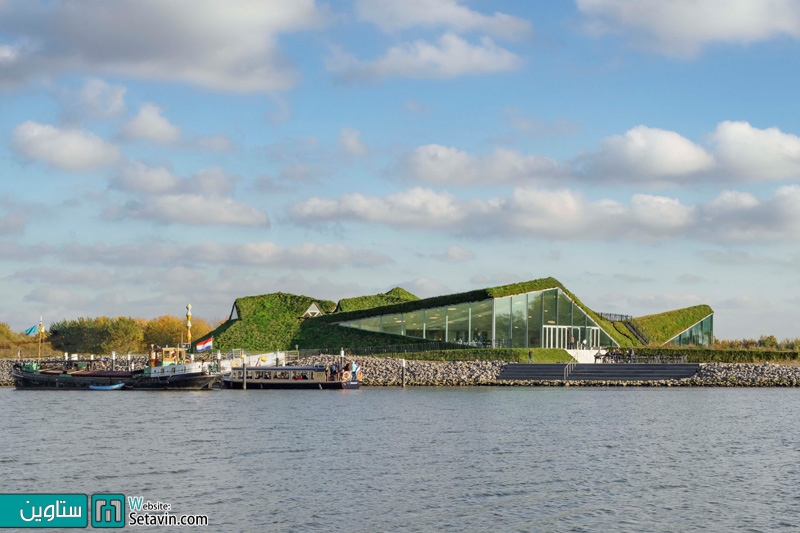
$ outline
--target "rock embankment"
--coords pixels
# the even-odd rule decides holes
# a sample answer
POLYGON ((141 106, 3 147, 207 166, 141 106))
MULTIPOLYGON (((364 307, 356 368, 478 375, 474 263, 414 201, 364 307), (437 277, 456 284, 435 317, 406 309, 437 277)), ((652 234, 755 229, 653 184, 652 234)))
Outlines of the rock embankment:
MULTIPOLYGON (((738 364, 716 363, 701 364, 699 372, 691 378, 678 380, 622 381, 607 381, 589 380, 519 381, 497 380, 499 374, 508 363, 491 361, 430 362, 406 360, 406 386, 629 386, 690 387, 800 387, 800 366, 779 365, 766 363, 760 364, 738 364)), ((368 386, 400 386, 402 382, 402 363, 400 359, 373 357, 354 357, 363 370, 363 385, 368 386)), ((15 359, 1 359, 0 364, 0 386, 13 386, 11 371, 15 359)), ((302 365, 318 363, 330 365, 339 361, 339 356, 322 355, 298 360, 293 364, 302 365)), ((132 361, 138 369, 146 363, 146 356, 137 356, 132 361)), ((127 360, 117 360, 117 370, 127 367, 127 360)))
MULTIPOLYGON (((405 369, 406 385, 411 386, 475 386, 504 384, 496 379, 507 362, 483 361, 430 362, 407 360, 405 369)), ((363 369, 363 386, 402 386, 402 361, 398 359, 374 357, 352 357, 363 369)), ((323 355, 301 359, 295 364, 303 365, 319 363, 324 364, 332 364, 339 361, 339 357, 323 355)))

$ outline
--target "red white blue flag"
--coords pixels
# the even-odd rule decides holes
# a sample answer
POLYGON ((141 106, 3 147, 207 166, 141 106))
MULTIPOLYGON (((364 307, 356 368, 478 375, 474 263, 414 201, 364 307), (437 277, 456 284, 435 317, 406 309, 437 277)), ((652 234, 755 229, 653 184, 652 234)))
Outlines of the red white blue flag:
POLYGON ((209 337, 208 339, 201 341, 197 342, 196 347, 196 352, 201 352, 208 351, 212 350, 213 337, 209 337))

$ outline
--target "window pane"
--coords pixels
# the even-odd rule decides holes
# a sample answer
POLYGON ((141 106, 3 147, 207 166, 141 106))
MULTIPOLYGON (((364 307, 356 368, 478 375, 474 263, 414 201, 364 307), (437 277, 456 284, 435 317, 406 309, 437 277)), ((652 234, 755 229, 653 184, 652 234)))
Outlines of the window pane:
POLYGON ((511 333, 512 347, 518 348, 522 348, 526 347, 526 329, 527 307, 527 295, 517 295, 512 297, 511 309, 512 319, 512 328, 511 333))
POLYGON ((472 326, 472 342, 479 346, 491 346, 492 336, 491 338, 492 326, 492 312, 493 300, 489 299, 481 302, 475 302, 471 304, 471 308, 472 318, 471 322, 472 326))
POLYGON ((381 331, 380 324, 381 318, 379 315, 378 317, 362 318, 361 321, 361 329, 369 331, 379 332, 381 331))
POLYGON ((543 311, 544 315, 543 321, 545 325, 555 325, 557 320, 556 313, 556 302, 558 291, 556 288, 551 290, 543 291, 543 311))
POLYGON ((536 292, 528 294, 528 347, 537 348, 541 347, 541 331, 542 309, 542 292, 536 292))
POLYGON ((448 307, 447 311, 448 329, 448 335, 447 339, 449 342, 464 343, 468 343, 470 338, 469 331, 469 304, 466 303, 448 307))
POLYGON ((558 325, 572 326, 572 303, 568 296, 559 290, 558 299, 558 325))
POLYGON ((438 341, 445 341, 446 315, 447 307, 442 307, 438 308, 429 309, 425 311, 425 317, 426 331, 425 338, 438 341))
POLYGON ((393 315, 387 315, 383 316, 383 333, 389 333, 399 335, 403 334, 403 314, 395 314, 393 315))
POLYGON ((503 297, 495 300, 495 332, 494 347, 508 347, 510 339, 509 328, 510 330, 510 313, 511 297, 503 297))
POLYGON ((423 338, 423 315, 422 311, 416 311, 411 313, 405 313, 404 316, 406 336, 423 338))

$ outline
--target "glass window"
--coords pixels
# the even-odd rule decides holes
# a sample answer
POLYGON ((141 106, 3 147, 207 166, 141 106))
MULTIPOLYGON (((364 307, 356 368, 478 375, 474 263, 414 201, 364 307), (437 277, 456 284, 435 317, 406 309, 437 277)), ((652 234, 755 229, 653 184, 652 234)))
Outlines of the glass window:
POLYGON ((444 341, 446 337, 446 316, 447 308, 444 307, 425 310, 425 329, 426 331, 425 338, 438 341, 444 341))
POLYGON ((473 302, 471 305, 471 324, 472 328, 471 335, 471 339, 474 344, 482 347, 491 346, 492 336, 492 320, 493 300, 489 299, 481 302, 473 302))
POLYGON ((551 290, 543 291, 542 295, 543 299, 543 325, 556 325, 557 316, 556 315, 556 306, 558 291, 558 289, 553 289, 551 290))
POLYGON ((535 348, 541 347, 542 298, 542 292, 536 292, 528 294, 528 347, 535 348))
POLYGON ((511 297, 504 297, 495 300, 495 332, 494 347, 510 347, 510 330, 511 322, 510 318, 511 301, 511 297))
POLYGON ((398 335, 404 335, 403 326, 403 314, 395 314, 393 315, 385 315, 382 322, 383 332, 398 335))
POLYGON ((405 330, 405 336, 424 338, 423 325, 423 311, 417 311, 404 314, 405 330))
POLYGON ((526 324, 527 320, 527 294, 513 296, 511 300, 511 319, 512 323, 511 334, 511 346, 515 348, 525 348, 527 344, 526 324))
POLYGON ((558 325, 571 326, 572 324, 572 302, 564 292, 558 290, 558 317, 557 321, 558 325))
POLYGON ((379 315, 378 317, 362 318, 361 321, 361 329, 369 331, 377 332, 381 332, 381 318, 379 315))
POLYGON ((355 320, 353 321, 343 322, 339 324, 342 326, 351 328, 360 329, 360 322, 359 320, 355 320))
POLYGON ((447 341, 458 343, 468 343, 470 339, 469 328, 469 303, 447 307, 447 312, 448 328, 447 341))

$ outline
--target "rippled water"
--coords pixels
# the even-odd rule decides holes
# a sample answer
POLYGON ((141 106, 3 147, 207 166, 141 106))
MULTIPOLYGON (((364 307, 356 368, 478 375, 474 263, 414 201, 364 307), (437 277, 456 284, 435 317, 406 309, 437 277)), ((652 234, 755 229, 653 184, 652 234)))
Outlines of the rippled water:
POLYGON ((208 514, 210 531, 326 531, 343 528, 355 531, 797 531, 800 527, 800 394, 794 389, 538 388, 366 388, 359 391, 262 391, 148 392, 19 391, 0 389, 0 400, 5 409, 0 436, 0 492, 111 492, 171 503, 173 514, 208 514))

